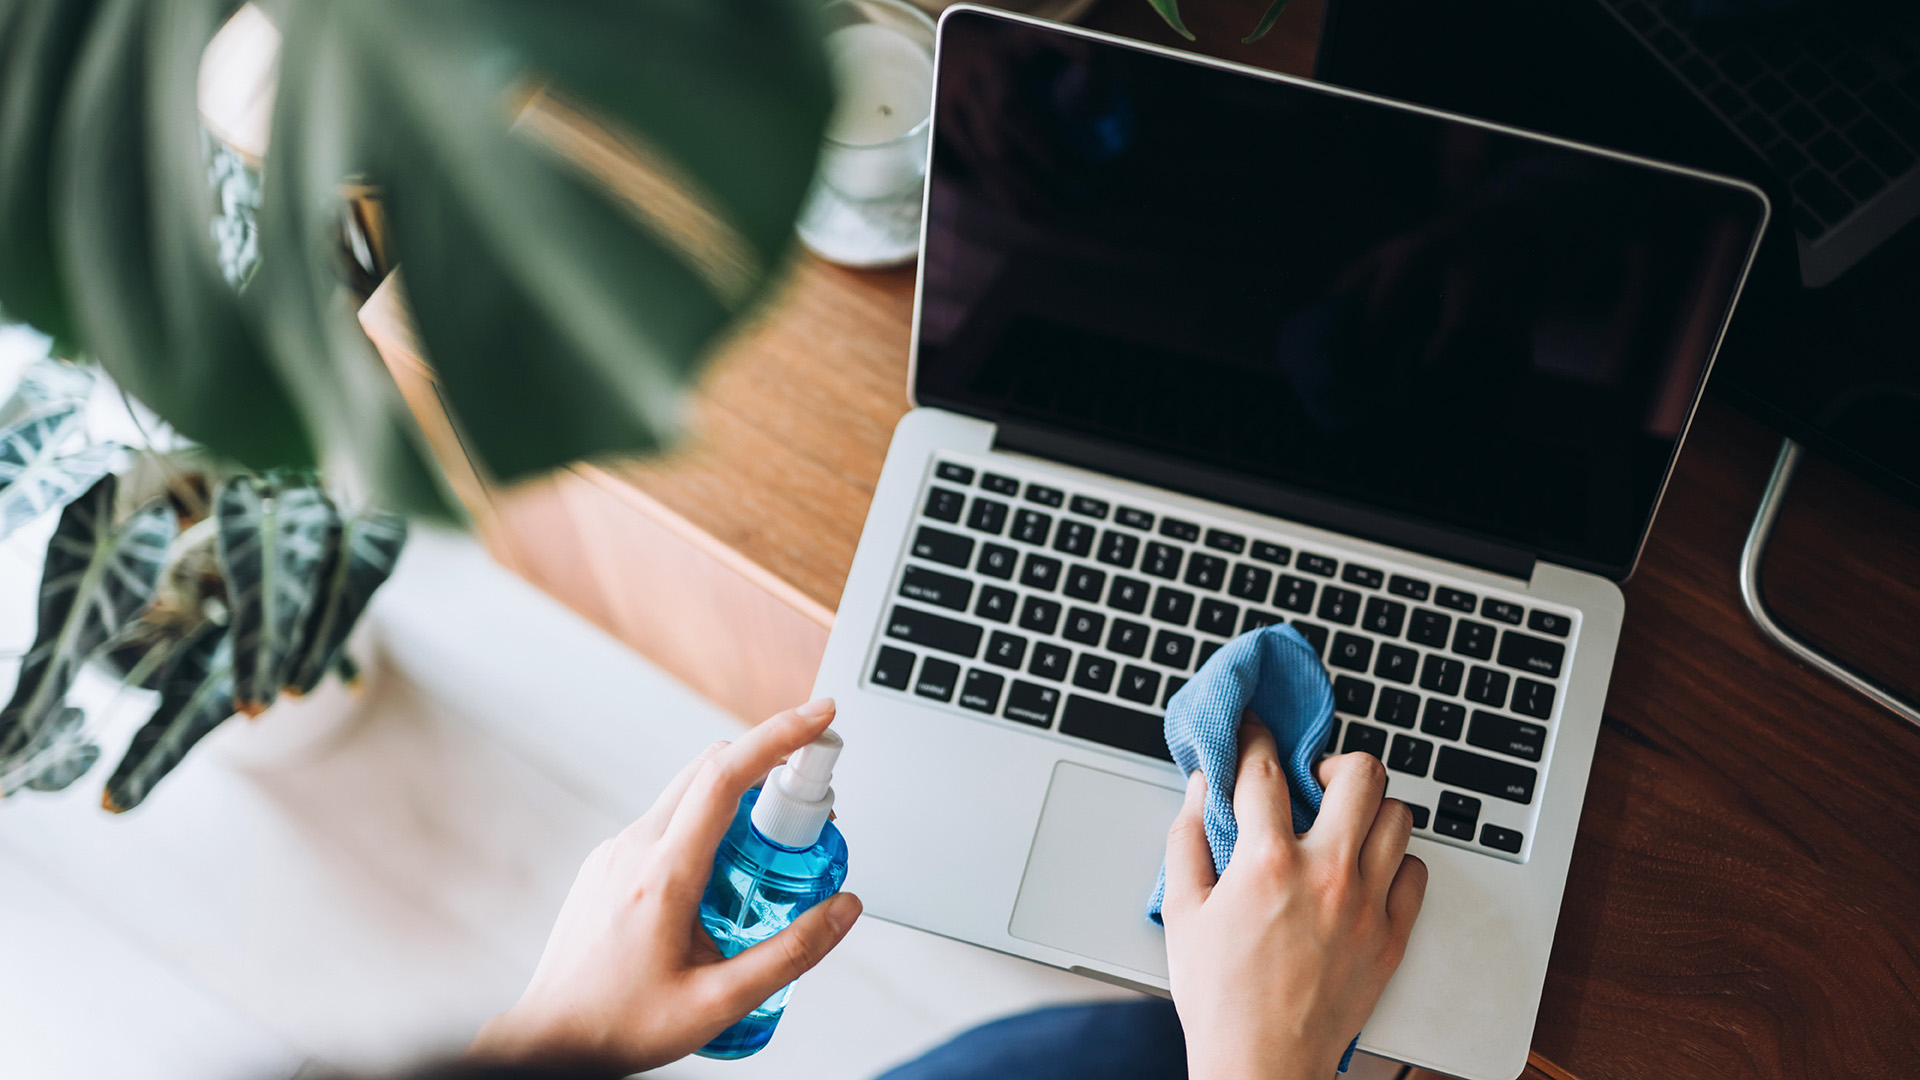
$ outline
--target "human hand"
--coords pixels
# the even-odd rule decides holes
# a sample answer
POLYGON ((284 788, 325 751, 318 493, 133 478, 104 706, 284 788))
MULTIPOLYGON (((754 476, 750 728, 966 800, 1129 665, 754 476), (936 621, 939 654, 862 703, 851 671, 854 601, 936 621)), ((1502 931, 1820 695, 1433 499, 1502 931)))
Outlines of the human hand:
POLYGON ((698 905, 708 882, 718 845, 734 816, 739 797, 785 757, 820 736, 835 715, 831 699, 821 699, 771 717, 733 743, 717 742, 681 770, 646 814, 590 853, 569 893, 531 982, 518 1003, 486 1024, 468 1054, 501 1061, 553 1061, 605 1067, 611 1075, 625 1075, 665 1064, 696 1050, 814 965, 844 938, 861 911, 860 901, 850 893, 837 894, 805 913, 777 935, 726 960, 698 921, 698 905))
POLYGON ((1190 1074, 1198 1080, 1332 1078, 1345 1049, 1367 1020, 1401 958, 1426 890, 1427 869, 1421 859, 1406 854, 1412 818, 1404 803, 1383 797, 1386 775, 1378 758, 1356 753, 1327 759, 1318 770, 1327 794, 1309 833, 1292 832, 1289 798, 1273 735, 1264 724, 1252 720, 1241 727, 1241 751, 1233 798, 1239 836, 1229 866, 1217 879, 1203 824, 1205 776, 1192 773, 1184 804, 1168 835, 1164 913, 1172 996, 1186 1036, 1190 1074))

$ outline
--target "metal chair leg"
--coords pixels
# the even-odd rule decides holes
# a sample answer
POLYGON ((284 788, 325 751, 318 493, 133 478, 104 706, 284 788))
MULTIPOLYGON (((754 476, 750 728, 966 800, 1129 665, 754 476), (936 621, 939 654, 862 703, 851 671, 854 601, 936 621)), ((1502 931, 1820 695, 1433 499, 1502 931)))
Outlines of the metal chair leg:
POLYGON ((1771 534, 1804 448, 1789 438, 1785 440, 1747 537, 1741 557, 1740 574, 1741 595, 1747 611, 1760 630, 1778 647, 1914 724, 1920 726, 1920 707, 1868 676, 1844 664, 1788 631, 1774 616, 1762 596, 1761 571, 1771 534))

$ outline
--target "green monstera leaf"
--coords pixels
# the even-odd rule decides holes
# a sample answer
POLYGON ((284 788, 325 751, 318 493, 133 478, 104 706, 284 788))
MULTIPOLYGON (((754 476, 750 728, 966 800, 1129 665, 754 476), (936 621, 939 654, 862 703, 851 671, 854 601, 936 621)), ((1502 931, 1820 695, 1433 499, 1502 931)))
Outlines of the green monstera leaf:
POLYGON ((321 598, 322 573, 342 529, 336 508, 319 488, 303 484, 265 488, 251 476, 230 479, 215 498, 219 562, 227 584, 231 621, 235 705, 239 711, 254 717, 271 705, 291 670, 300 662, 305 629, 321 598))
POLYGON ((150 502, 115 529, 112 519, 117 481, 108 475, 66 507, 49 545, 40 589, 39 620, 33 645, 23 659, 12 698, 0 713, 0 777, 9 778, 0 796, 39 774, 23 766, 37 759, 59 735, 64 699, 81 665, 132 622, 152 598, 177 521, 165 502, 150 502))
POLYGON ((30 417, 0 432, 0 540, 52 509, 67 504, 106 474, 119 456, 119 448, 105 443, 68 449, 67 444, 80 427, 80 412, 72 406, 30 417))
MULTIPOLYGON (((371 512, 346 520, 320 577, 320 596, 302 636, 297 661, 289 670, 283 692, 298 694, 310 693, 331 667, 344 657, 344 643, 374 594, 392 573, 407 537, 406 519, 389 513, 371 512)), ((350 674, 342 677, 351 683, 350 674)))
POLYGON ((160 702, 154 714, 136 734, 105 787, 101 805, 110 812, 121 813, 142 804, 160 780, 175 768, 196 743, 235 713, 233 654, 228 630, 208 623, 179 645, 162 674, 159 686, 160 702))

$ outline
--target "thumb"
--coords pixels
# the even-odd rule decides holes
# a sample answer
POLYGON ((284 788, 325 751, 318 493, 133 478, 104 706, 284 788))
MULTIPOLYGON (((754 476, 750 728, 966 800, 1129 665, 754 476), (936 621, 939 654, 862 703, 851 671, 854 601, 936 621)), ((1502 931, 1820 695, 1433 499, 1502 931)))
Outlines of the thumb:
POLYGON ((801 915, 789 926, 772 937, 709 969, 708 975, 720 981, 719 997, 725 1002, 730 1016, 742 1017, 817 964, 845 937, 863 910, 861 901, 852 893, 839 893, 801 915))
POLYGON ((1204 899, 1216 882, 1215 866, 1204 823, 1204 808, 1207 786, 1205 775, 1197 768, 1189 777, 1184 802, 1169 831, 1165 859, 1166 888, 1164 906, 1168 914, 1204 899))

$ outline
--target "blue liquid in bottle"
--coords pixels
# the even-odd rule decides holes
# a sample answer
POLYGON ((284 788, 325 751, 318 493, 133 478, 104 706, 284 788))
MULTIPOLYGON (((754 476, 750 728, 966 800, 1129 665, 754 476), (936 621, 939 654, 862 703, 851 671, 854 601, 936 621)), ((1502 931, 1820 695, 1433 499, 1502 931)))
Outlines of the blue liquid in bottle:
MULTIPOLYGON (((764 789, 749 790, 741 797, 734 820, 718 848, 715 865, 699 909, 700 922, 727 958, 777 934, 807 910, 838 892, 846 877, 848 854, 841 832, 825 817, 832 798, 823 776, 815 782, 826 798, 796 805, 790 793, 795 786, 808 795, 803 755, 821 744, 815 743, 798 753, 790 764, 774 771, 764 789), (815 828, 809 808, 817 808, 818 825, 813 842, 801 848, 770 840, 756 823, 755 805, 776 785, 784 785, 768 798, 784 806, 763 808, 757 817, 784 840, 802 840, 815 828)), ((790 983, 696 1052, 702 1056, 727 1060, 755 1054, 768 1043, 792 992, 790 983)), ((840 741, 829 731, 833 746, 819 770, 828 776, 840 741)))

